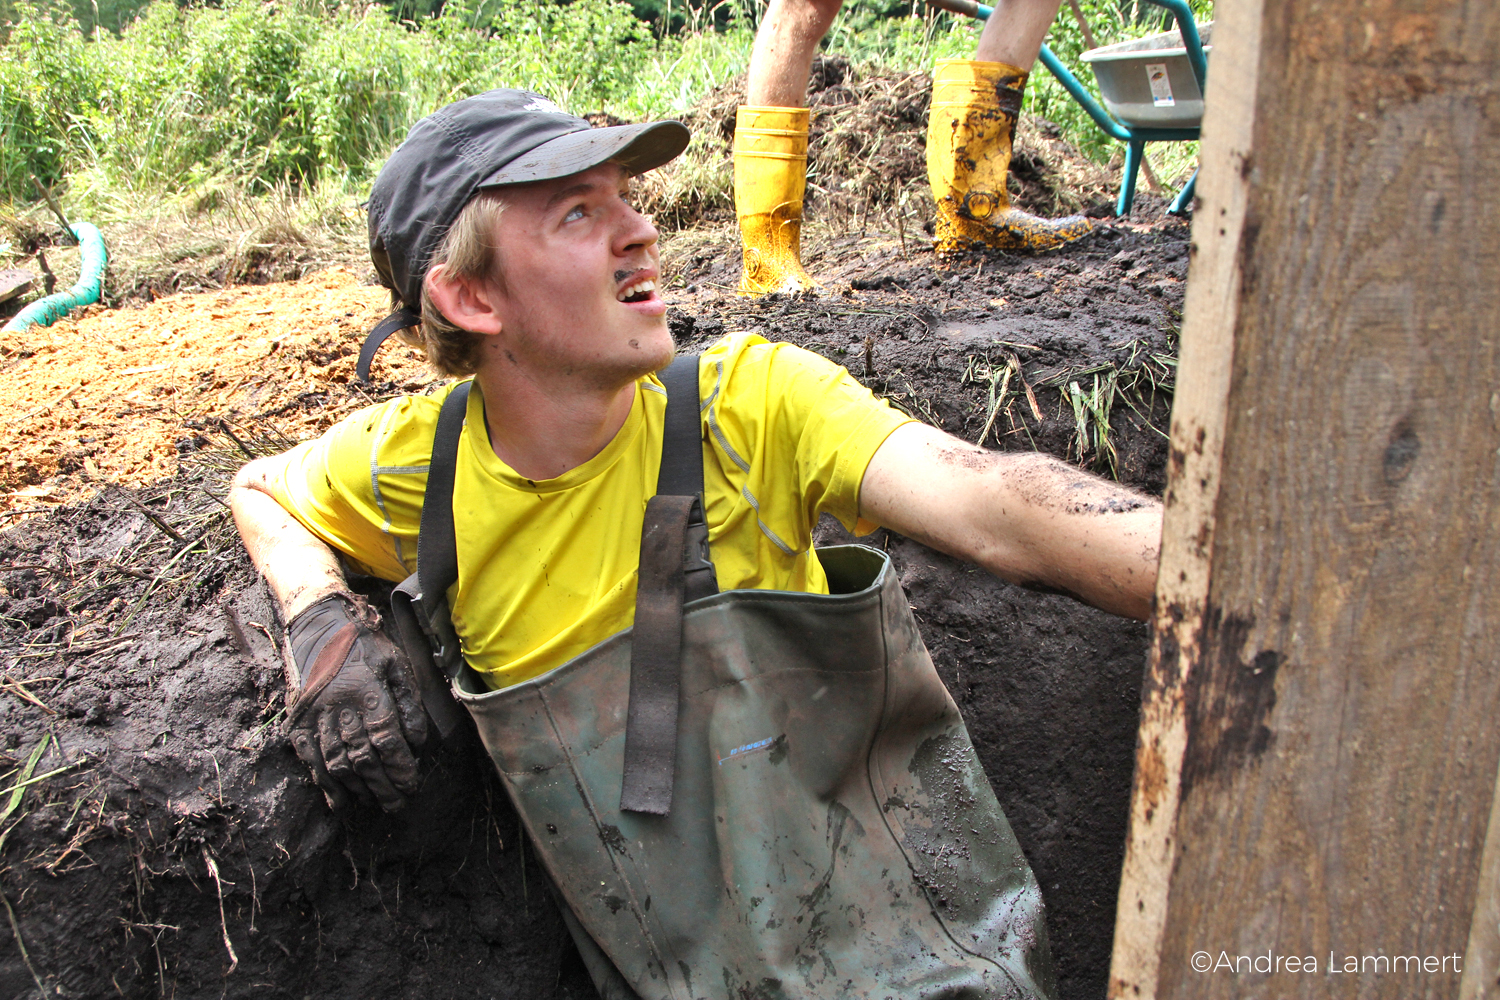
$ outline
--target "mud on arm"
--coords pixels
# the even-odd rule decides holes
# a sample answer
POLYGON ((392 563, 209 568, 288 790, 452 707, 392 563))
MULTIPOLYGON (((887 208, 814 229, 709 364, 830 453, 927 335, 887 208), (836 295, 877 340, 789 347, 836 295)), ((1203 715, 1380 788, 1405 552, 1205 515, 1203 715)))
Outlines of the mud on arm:
POLYGON ((329 594, 348 589, 338 558, 333 550, 288 513, 272 495, 270 484, 285 460, 283 455, 254 460, 241 468, 232 482, 229 500, 241 538, 253 562, 280 603, 283 621, 289 621, 303 610, 329 594))
POLYGON ((1006 581, 1029 587, 1066 593, 1104 610, 1143 620, 1149 616, 1157 573, 1162 513, 1161 502, 1042 454, 989 452, 923 424, 907 424, 894 431, 872 458, 861 484, 860 515, 954 556, 977 563, 1006 581))

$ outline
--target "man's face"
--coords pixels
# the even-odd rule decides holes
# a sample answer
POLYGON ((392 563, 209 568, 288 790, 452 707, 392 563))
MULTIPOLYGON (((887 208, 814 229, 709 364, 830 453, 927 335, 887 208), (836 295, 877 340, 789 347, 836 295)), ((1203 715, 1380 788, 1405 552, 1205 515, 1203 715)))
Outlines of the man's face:
POLYGON ((656 288, 659 277, 658 231, 627 201, 628 178, 620 166, 605 164, 564 178, 507 188, 497 233, 503 279, 496 289, 502 329, 493 349, 499 354, 492 362, 524 366, 537 374, 550 373, 582 378, 601 388, 612 388, 667 365, 675 348, 665 321, 666 306, 656 288))

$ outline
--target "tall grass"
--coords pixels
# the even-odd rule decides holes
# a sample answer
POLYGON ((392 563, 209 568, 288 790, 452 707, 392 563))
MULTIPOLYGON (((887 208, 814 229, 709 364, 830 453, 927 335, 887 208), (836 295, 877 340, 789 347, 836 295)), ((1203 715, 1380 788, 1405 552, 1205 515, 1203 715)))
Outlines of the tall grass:
MULTIPOLYGON (((382 7, 323 6, 322 0, 223 0, 222 6, 178 5, 168 0, 150 4, 117 36, 104 31, 85 36, 60 0, 7 0, 11 20, 0 48, 0 199, 27 203, 37 198, 34 179, 59 190, 75 210, 104 218, 137 217, 166 202, 211 208, 228 193, 327 190, 366 191, 370 177, 415 120, 450 101, 505 85, 541 91, 577 113, 602 110, 633 119, 682 113, 710 89, 744 71, 762 0, 725 0, 711 9, 684 4, 657 23, 682 24, 682 30, 658 36, 621 0, 450 0, 440 16, 414 23, 397 21, 382 7)), ((945 15, 889 16, 881 0, 849 0, 824 48, 895 69, 927 69, 934 58, 971 53, 980 25, 945 15)), ((1102 159, 1112 149, 1044 71, 1037 75, 1028 97, 1031 110, 1059 122, 1078 143, 1102 159)), ((1080 0, 1101 44, 1146 30, 1129 15, 1136 0, 1080 0)), ((1066 4, 1049 41, 1074 66, 1084 42, 1066 4)))
POLYGON ((22 0, 15 5, 19 20, 0 52, 0 195, 14 201, 34 198, 33 175, 49 186, 67 179, 69 201, 84 204, 187 193, 235 180, 268 189, 282 182, 305 187, 321 180, 366 179, 415 120, 451 101, 502 85, 546 92, 578 111, 629 105, 638 80, 666 53, 623 2, 598 0, 562 6, 538 2, 509 3, 484 12, 455 5, 420 30, 392 21, 380 8, 361 14, 230 0, 218 9, 155 2, 118 38, 105 34, 87 42, 64 13, 22 0))

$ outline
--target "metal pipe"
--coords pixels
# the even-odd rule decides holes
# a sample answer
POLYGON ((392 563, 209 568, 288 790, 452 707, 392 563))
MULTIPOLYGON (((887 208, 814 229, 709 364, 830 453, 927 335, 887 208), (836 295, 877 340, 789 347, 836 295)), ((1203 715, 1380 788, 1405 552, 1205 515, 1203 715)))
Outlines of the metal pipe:
POLYGON ((1169 10, 1173 15, 1182 38, 1186 54, 1196 78, 1201 93, 1206 93, 1206 82, 1207 64, 1201 41, 1192 12, 1185 0, 1148 0, 1153 3, 1169 10))
POLYGON ((1199 174, 1199 170, 1195 170, 1192 176, 1168 209, 1168 213, 1181 216, 1187 213, 1192 204, 1195 194, 1196 184, 1199 174))

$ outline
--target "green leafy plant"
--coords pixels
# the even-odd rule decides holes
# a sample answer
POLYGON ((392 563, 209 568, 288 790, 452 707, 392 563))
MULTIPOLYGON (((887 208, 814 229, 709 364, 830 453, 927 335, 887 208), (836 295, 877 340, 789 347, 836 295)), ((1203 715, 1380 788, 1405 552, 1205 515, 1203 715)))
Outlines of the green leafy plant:
MULTIPOLYGON (((36 201, 36 181, 58 190, 69 209, 93 218, 138 218, 171 203, 190 211, 239 204, 246 197, 322 194, 317 200, 326 208, 345 193, 356 202, 372 175, 413 122, 445 103, 501 85, 538 90, 576 113, 604 111, 632 120, 681 114, 743 72, 765 3, 754 0, 661 0, 654 31, 624 0, 451 0, 435 15, 433 0, 398 0, 359 9, 331 0, 152 2, 130 18, 133 0, 99 8, 111 31, 80 26, 63 0, 0 0, 0 187, 0 196, 16 204, 36 201)), ((849 0, 825 43, 825 50, 898 71, 925 71, 937 58, 972 54, 981 24, 894 0, 849 0)), ((1029 110, 1062 124, 1065 135, 1102 162, 1120 147, 1103 136, 1044 71, 1035 74, 1028 94, 1029 110)), ((1134 0, 1079 0, 1099 43, 1156 29, 1157 9, 1134 0)), ((728 198, 725 157, 703 146, 675 183, 700 203, 728 198)), ((1086 42, 1066 4, 1048 42, 1074 68, 1086 42)), ((1177 143, 1152 149, 1164 180, 1184 174, 1196 151, 1177 143)), ((1193 0, 1206 17, 1211 0, 1193 0)))

